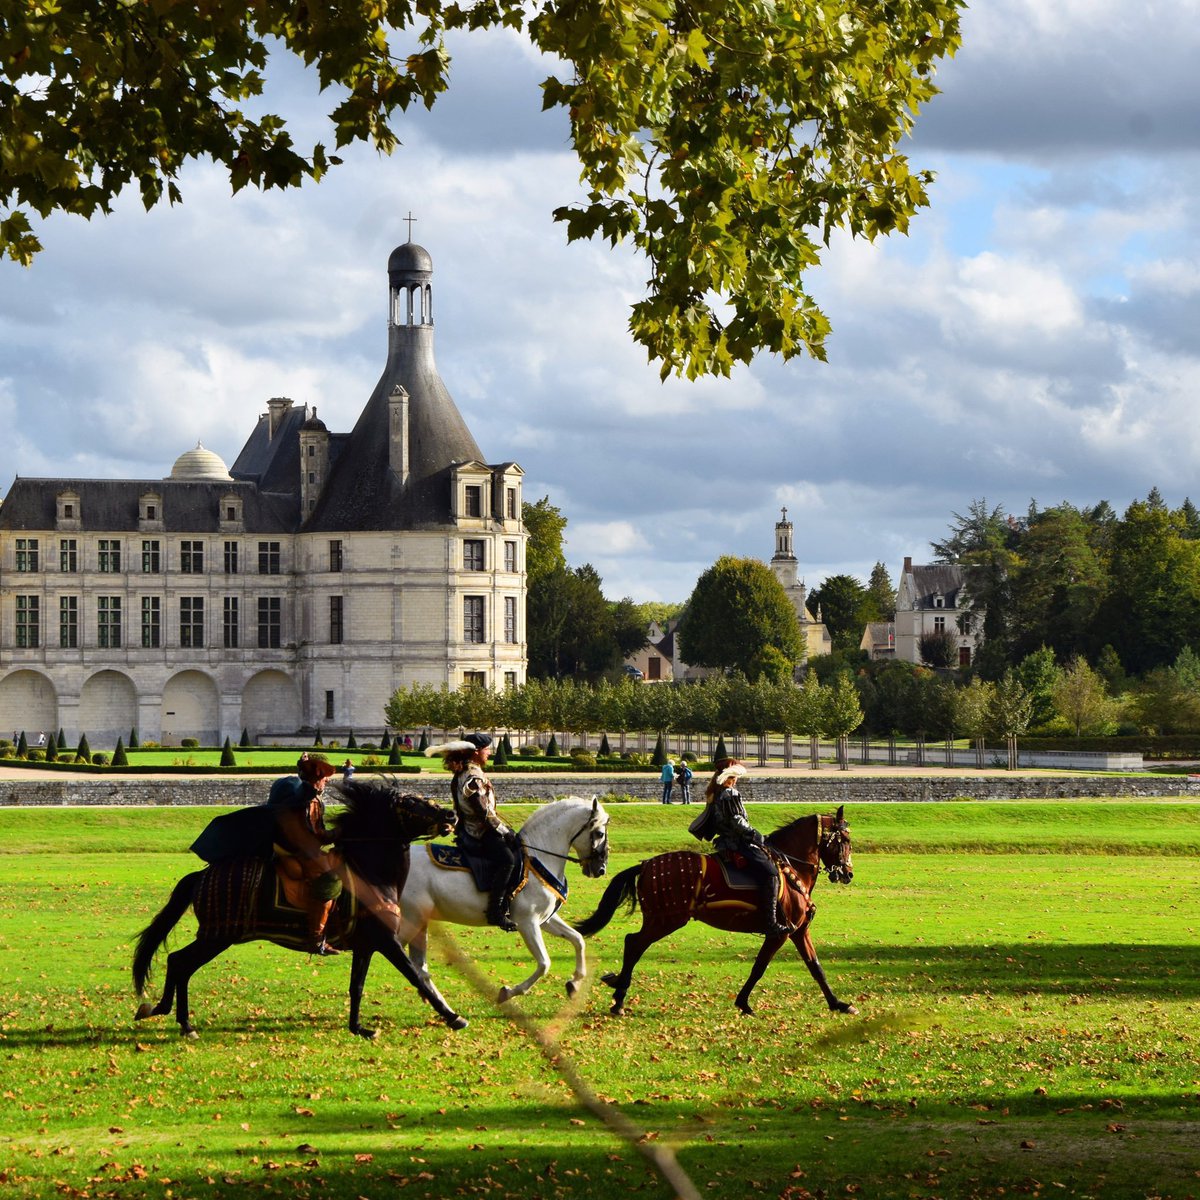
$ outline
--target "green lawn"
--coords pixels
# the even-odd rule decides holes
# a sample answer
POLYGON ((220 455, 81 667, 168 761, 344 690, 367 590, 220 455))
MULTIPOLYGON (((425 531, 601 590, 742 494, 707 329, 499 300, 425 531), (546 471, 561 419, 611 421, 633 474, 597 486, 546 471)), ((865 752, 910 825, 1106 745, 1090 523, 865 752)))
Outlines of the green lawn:
MULTIPOLYGON (((834 989, 861 1009, 858 1018, 830 1015, 795 954, 779 956, 755 992, 756 1017, 740 1018, 731 1005, 758 944, 694 924, 652 949, 637 970, 623 1021, 607 1016, 608 989, 598 983, 574 1006, 563 1001, 570 951, 552 940, 553 971, 522 1003, 522 1012, 561 1037, 559 1053, 654 1146, 672 1146, 702 1196, 812 1197, 1189 1196, 1200 1194, 1200 865, 1200 803, 965 803, 850 806, 857 874, 851 887, 819 886, 815 940, 834 989)), ((607 1197, 625 1191, 666 1198, 671 1190, 583 1107, 536 1046, 456 969, 438 961, 434 972, 450 1002, 473 1021, 468 1031, 448 1034, 393 971, 377 960, 368 983, 366 1012, 383 1030, 378 1043, 362 1043, 345 1032, 346 957, 320 961, 260 945, 234 948, 195 977, 191 1003, 202 1040, 187 1043, 163 1020, 135 1024, 127 970, 134 936, 194 862, 184 849, 214 810, 0 810, 0 964, 7 987, 0 1008, 0 1179, 22 1196, 486 1196, 607 1197)), ((659 850, 686 847, 690 809, 612 805, 613 872, 659 850)), ((529 972, 520 940, 493 932, 454 930, 452 936, 494 988, 529 972)), ((620 916, 589 945, 593 977, 618 965, 622 938, 637 920, 620 916)), ((605 886, 571 869, 570 916, 586 916, 605 886)), ((802 810, 760 805, 751 818, 767 829, 802 810)))

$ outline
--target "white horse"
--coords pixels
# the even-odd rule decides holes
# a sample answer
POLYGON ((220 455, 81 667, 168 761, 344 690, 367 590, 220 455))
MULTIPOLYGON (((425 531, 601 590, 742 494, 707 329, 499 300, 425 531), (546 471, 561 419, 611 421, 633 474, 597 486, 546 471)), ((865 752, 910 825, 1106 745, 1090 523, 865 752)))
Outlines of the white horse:
MULTIPOLYGON (((565 986, 569 997, 574 995, 586 973, 585 939, 556 914, 567 893, 565 867, 572 850, 586 877, 604 876, 608 860, 607 813, 597 800, 570 796, 543 805, 528 817, 519 833, 527 858, 527 882, 512 900, 511 915, 536 964, 534 972, 520 983, 499 989, 498 1004, 528 991, 547 971, 551 962, 542 935, 542 929, 571 943, 576 953, 575 973, 565 986)), ((414 847, 407 880, 400 898, 401 918, 398 938, 406 946, 413 966, 434 995, 440 995, 427 970, 427 927, 432 920, 468 925, 487 925, 488 892, 478 890, 471 872, 465 868, 449 869, 435 864, 433 847, 414 847)))

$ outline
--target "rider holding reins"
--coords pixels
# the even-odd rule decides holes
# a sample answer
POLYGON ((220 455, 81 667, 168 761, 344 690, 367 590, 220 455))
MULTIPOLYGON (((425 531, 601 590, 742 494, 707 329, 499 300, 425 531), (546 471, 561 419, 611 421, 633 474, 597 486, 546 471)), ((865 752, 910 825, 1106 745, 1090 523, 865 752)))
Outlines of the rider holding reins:
POLYGON ((746 773, 746 767, 734 759, 723 759, 718 762, 706 789, 707 807, 690 828, 694 835, 703 840, 712 840, 720 854, 740 853, 758 882, 767 936, 789 935, 794 931, 792 926, 782 922, 778 908, 779 874, 776 865, 764 845, 764 838, 750 823, 737 786, 738 779, 746 773))
POLYGON ((495 791, 484 770, 490 753, 492 738, 487 734, 475 733, 464 736, 461 740, 427 748, 426 756, 440 755, 452 773, 451 792, 458 821, 455 832, 456 842, 466 857, 484 860, 490 868, 490 895, 487 913, 487 922, 513 932, 517 927, 510 914, 512 893, 519 883, 524 864, 522 851, 516 833, 497 815, 495 791))

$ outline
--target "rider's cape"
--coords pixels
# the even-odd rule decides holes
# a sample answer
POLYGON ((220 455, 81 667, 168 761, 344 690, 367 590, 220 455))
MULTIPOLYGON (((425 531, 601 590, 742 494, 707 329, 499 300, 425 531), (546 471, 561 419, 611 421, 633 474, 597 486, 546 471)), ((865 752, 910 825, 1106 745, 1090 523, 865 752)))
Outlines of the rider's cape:
POLYGON ((189 848, 208 864, 227 859, 245 857, 271 857, 275 835, 275 813, 265 803, 241 809, 213 818, 189 848))

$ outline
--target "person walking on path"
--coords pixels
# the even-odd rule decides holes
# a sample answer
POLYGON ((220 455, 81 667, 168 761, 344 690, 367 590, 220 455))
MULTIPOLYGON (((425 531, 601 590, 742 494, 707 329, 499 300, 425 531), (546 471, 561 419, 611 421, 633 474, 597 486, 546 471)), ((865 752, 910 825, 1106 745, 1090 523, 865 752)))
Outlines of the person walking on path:
POLYGON ((674 780, 680 794, 682 804, 692 804, 690 790, 693 774, 686 760, 681 757, 677 767, 675 769, 674 780))

